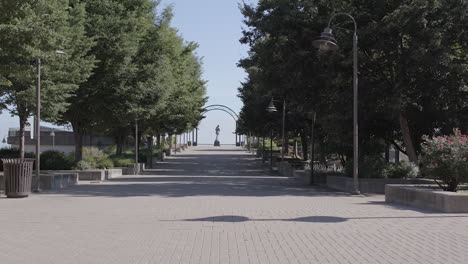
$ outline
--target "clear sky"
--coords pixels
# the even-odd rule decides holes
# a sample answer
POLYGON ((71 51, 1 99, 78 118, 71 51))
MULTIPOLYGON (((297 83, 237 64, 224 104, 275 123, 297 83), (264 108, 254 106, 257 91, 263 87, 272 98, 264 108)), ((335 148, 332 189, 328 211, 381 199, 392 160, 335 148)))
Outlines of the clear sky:
MULTIPOLYGON (((200 47, 197 53, 203 58, 204 79, 208 81, 207 85, 209 100, 208 104, 219 104, 226 105, 238 113, 242 106, 237 90, 246 75, 242 69, 236 67, 236 63, 242 58, 246 56, 247 47, 239 43, 242 33, 242 16, 239 10, 237 0, 162 0, 161 7, 173 3, 175 14, 173 23, 185 40, 198 42, 200 47)), ((213 144, 215 137, 215 127, 219 124, 221 129, 220 136, 221 144, 234 144, 235 138, 233 134, 235 130, 235 123, 229 115, 220 111, 213 111, 207 113, 199 128, 199 143, 213 144)))
MULTIPOLYGON (((175 17, 172 25, 177 28, 185 40, 198 42, 200 46, 197 53, 203 60, 204 78, 207 82, 209 100, 208 104, 219 104, 226 105, 238 113, 242 106, 237 90, 246 75, 242 69, 237 68, 236 64, 241 58, 246 56, 247 48, 239 43, 242 27, 242 16, 239 10, 237 0, 162 0, 159 9, 170 4, 174 6, 175 17)), ((211 144, 214 142, 216 125, 220 125, 220 138, 221 144, 234 144, 234 138, 235 123, 229 115, 220 111, 207 112, 205 119, 199 125, 199 143, 211 144)), ((1 142, 7 135, 9 127, 18 127, 18 117, 12 117, 5 111, 0 116, 0 146, 3 146, 1 142)), ((256 2, 253 0, 245 2, 256 2)), ((42 125, 51 126, 44 123, 42 125)))

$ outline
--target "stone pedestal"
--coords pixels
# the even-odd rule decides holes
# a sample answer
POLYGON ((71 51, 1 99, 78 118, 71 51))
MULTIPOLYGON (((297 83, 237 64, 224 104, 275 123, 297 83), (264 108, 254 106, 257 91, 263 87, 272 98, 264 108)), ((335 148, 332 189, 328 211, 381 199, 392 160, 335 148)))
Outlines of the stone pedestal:
POLYGON ((220 146, 220 144, 219 140, 215 140, 214 145, 215 146, 220 146))

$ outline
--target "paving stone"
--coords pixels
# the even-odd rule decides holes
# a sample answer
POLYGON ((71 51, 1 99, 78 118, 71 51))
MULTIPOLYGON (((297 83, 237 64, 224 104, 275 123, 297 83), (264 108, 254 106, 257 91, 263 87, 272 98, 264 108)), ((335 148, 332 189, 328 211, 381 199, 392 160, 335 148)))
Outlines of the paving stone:
POLYGON ((100 183, 84 182, 57 192, 34 194, 29 198, 16 200, 0 198, 0 263, 95 263, 99 264, 138 263, 253 263, 418 263, 468 263, 468 214, 444 214, 403 206, 385 204, 383 195, 358 197, 318 187, 300 185, 292 179, 282 177, 263 169, 261 162, 238 147, 195 147, 169 158, 155 169, 138 176, 124 176, 100 183))

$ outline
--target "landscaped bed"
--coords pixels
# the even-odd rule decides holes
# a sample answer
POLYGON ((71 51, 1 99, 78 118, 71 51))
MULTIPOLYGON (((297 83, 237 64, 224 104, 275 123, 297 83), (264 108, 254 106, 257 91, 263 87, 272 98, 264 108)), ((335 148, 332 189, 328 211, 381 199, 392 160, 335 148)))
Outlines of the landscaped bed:
POLYGON ((441 189, 436 185, 396 185, 390 184, 385 186, 385 196, 386 202, 395 203, 413 206, 420 208, 438 211, 448 213, 468 213, 468 190, 463 188, 462 191, 456 192, 448 192, 441 189))
POLYGON ((434 185, 387 185, 385 191, 387 202, 391 202, 414 206, 422 208, 451 213, 468 213, 468 173, 468 135, 463 135, 460 130, 454 128, 454 134, 449 136, 443 136, 435 137, 423 136, 423 142, 421 145, 423 155, 421 160, 423 173, 434 180, 434 185))

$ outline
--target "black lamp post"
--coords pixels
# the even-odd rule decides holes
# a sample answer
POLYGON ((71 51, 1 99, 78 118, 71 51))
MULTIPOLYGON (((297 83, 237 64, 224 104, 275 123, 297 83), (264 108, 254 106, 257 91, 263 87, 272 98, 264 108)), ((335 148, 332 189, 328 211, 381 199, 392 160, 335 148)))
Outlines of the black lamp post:
MULTIPOLYGON (((40 134, 41 130, 40 126, 41 104, 41 59, 37 57, 36 62, 36 108, 35 125, 36 129, 35 130, 36 144, 35 148, 36 152, 35 155, 36 161, 36 174, 37 184, 35 192, 40 192, 40 134)), ((60 55, 64 55, 66 53, 60 50, 56 50, 55 53, 60 55)))
POLYGON ((330 50, 336 50, 339 48, 337 42, 334 37, 332 33, 331 23, 334 18, 338 16, 345 16, 351 19, 354 24, 353 45, 353 158, 353 175, 354 183, 353 194, 360 194, 359 188, 358 173, 358 161, 359 157, 358 144, 358 62, 357 51, 358 49, 357 24, 354 18, 350 14, 344 13, 335 13, 330 19, 328 25, 324 30, 321 35, 319 39, 313 41, 313 46, 321 50, 327 51, 330 50))
MULTIPOLYGON (((284 160, 284 156, 285 140, 285 124, 286 106, 286 101, 284 98, 283 102, 282 117, 282 139, 281 158, 281 162, 285 161, 284 160)), ((275 106, 274 107, 274 102, 273 97, 270 102, 268 107, 266 109, 269 113, 277 112, 277 110, 275 106)))
POLYGON ((52 149, 55 150, 55 133, 53 128, 51 132, 50 131, 50 135, 52 138, 52 149))

